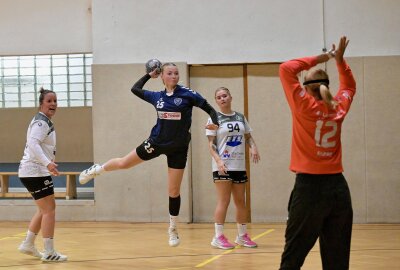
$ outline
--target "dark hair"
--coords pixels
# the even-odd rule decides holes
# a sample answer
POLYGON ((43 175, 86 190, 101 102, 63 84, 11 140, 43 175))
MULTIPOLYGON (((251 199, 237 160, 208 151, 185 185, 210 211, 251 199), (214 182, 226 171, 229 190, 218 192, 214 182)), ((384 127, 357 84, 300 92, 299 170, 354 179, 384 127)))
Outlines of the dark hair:
POLYGON ((42 105, 43 103, 43 101, 45 97, 48 93, 55 93, 55 92, 51 90, 46 89, 45 90, 42 86, 39 91, 40 94, 39 99, 39 105, 42 105))

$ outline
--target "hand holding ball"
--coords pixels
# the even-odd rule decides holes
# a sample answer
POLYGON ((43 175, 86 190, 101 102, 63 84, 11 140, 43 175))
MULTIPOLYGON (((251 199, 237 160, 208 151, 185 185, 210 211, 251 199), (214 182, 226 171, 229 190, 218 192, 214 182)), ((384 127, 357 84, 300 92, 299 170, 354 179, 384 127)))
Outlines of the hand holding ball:
POLYGON ((149 73, 155 70, 157 70, 157 74, 160 74, 161 72, 161 67, 162 63, 157 59, 149 59, 151 60, 147 61, 145 65, 146 69, 146 73, 149 73))

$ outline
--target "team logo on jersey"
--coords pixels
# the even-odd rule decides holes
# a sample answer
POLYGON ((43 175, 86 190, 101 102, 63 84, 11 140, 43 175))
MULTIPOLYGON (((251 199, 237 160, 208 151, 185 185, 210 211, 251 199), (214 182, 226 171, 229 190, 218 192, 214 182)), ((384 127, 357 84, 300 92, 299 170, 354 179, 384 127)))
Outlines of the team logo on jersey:
POLYGON ((164 107, 164 102, 162 98, 161 98, 157 101, 156 108, 160 108, 159 109, 164 107))
POLYGON ((343 97, 349 100, 351 100, 351 98, 350 94, 346 91, 345 90, 342 94, 343 97))
POLYGON ((182 102, 182 98, 175 98, 174 101, 175 105, 179 106, 182 102))
POLYGON ((229 150, 225 150, 223 153, 223 157, 225 158, 229 158, 230 156, 229 152, 227 151, 229 150))
POLYGON ((235 147, 242 144, 242 142, 243 136, 241 135, 232 135, 234 136, 229 136, 227 137, 227 141, 226 143, 228 146, 235 147))
POLYGON ((242 117, 238 115, 236 115, 236 120, 238 121, 242 121, 242 117))
POLYGON ((158 111, 158 115, 159 119, 172 120, 181 120, 181 113, 179 112, 170 112, 158 111))

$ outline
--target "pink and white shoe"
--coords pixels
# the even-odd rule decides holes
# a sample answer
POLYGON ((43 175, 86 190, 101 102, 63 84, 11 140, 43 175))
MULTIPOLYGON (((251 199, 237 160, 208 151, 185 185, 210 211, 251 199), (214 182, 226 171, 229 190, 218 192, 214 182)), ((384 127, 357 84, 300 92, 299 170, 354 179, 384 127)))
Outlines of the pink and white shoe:
POLYGON ((233 249, 235 246, 229 242, 227 238, 226 238, 223 234, 218 237, 213 237, 212 242, 211 240, 211 245, 217 248, 224 249, 233 249))
POLYGON ((257 247, 257 243, 251 240, 250 236, 247 233, 241 236, 238 235, 236 238, 235 243, 241 246, 252 248, 253 248, 257 247))

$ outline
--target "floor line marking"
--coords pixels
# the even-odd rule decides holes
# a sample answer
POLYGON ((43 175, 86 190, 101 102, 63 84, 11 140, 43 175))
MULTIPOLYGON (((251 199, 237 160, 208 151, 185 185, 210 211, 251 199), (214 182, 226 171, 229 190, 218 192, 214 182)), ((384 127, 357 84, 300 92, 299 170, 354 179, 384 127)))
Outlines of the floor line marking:
POLYGON ((13 236, 8 236, 1 238, 0 237, 0 241, 3 240, 18 238, 20 238, 26 236, 26 233, 18 233, 20 234, 11 235, 13 236))
MULTIPOLYGON (((223 256, 232 252, 236 249, 240 248, 242 247, 238 245, 234 248, 229 250, 224 251, 222 254, 216 255, 207 260, 206 260, 201 263, 196 265, 195 267, 198 268, 202 267, 218 259, 223 256)), ((270 229, 266 231, 254 237, 253 236, 253 240, 255 240, 264 236, 274 231, 274 229, 270 229)))

